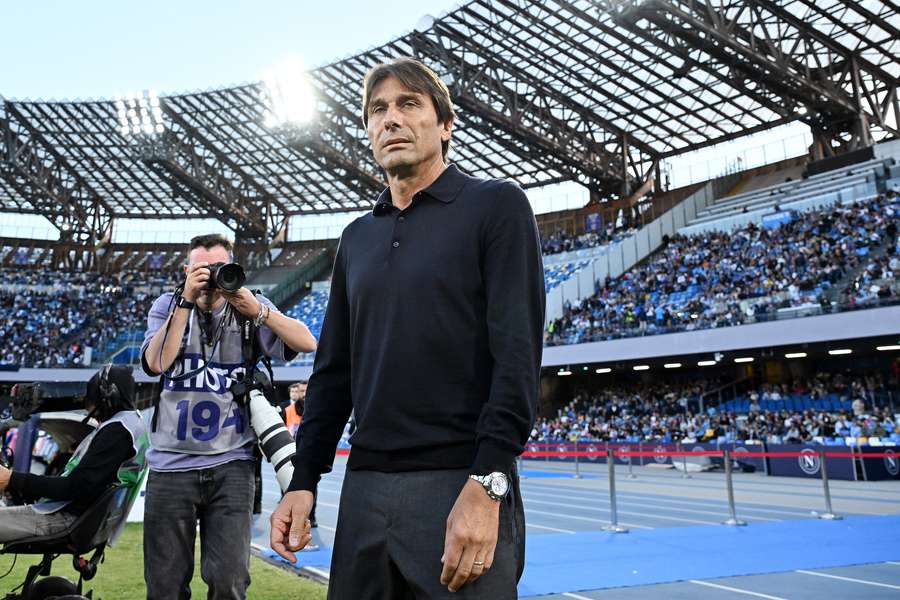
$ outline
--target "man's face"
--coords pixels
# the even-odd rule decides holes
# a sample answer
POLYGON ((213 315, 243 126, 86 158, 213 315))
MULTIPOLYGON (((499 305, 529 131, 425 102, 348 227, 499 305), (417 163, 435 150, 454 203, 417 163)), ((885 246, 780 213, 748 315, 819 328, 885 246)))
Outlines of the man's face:
POLYGON ((306 392, 307 388, 307 384, 299 384, 290 388, 290 395, 291 401, 295 402, 299 400, 305 400, 306 392))
POLYGON ((404 169, 412 169, 419 165, 442 159, 442 142, 450 140, 452 122, 445 124, 439 122, 431 97, 409 90, 397 78, 390 76, 378 83, 372 91, 368 109, 368 121, 367 132, 376 162, 388 172, 404 169))
MULTIPOLYGON (((185 274, 189 271, 190 267, 197 263, 204 262, 211 264, 222 262, 226 263, 231 262, 231 258, 227 250, 223 246, 219 245, 208 249, 201 247, 196 248, 190 251, 188 259, 188 264, 185 268, 185 274)), ((219 290, 203 290, 198 299, 198 303, 204 308, 211 308, 221 297, 219 290)))

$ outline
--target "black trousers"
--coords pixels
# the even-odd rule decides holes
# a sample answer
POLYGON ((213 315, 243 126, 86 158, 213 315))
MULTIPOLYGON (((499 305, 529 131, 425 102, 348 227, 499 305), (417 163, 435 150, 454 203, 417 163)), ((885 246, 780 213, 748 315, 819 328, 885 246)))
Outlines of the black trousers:
POLYGON ((343 485, 330 576, 328 600, 426 600, 442 598, 508 600, 517 598, 516 586, 524 567, 525 545, 525 524, 517 474, 513 473, 510 493, 500 506, 498 541, 493 567, 479 579, 452 594, 440 583, 447 517, 467 479, 468 470, 449 470, 390 473, 347 470, 343 485))

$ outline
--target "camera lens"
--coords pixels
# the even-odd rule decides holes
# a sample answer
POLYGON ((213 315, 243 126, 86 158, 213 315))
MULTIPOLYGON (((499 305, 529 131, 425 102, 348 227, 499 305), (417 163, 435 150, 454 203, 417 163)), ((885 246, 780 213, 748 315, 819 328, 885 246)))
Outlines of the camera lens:
POLYGON ((246 280, 245 274, 241 266, 236 263, 230 263, 220 267, 216 272, 215 279, 215 283, 217 287, 227 292, 231 293, 235 292, 242 287, 246 280))

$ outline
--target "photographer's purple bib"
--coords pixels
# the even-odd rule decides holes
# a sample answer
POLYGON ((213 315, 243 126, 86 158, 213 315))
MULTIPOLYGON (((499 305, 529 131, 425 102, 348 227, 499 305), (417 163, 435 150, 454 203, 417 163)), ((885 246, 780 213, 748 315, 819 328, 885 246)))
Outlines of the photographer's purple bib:
MULTIPOLYGON (((179 365, 174 365, 173 376, 194 371, 203 365, 203 349, 206 354, 206 367, 190 378, 180 381, 165 378, 159 401, 156 429, 150 433, 151 447, 148 457, 151 469, 159 471, 177 471, 207 468, 235 460, 251 458, 256 436, 250 427, 247 413, 234 402, 229 386, 242 375, 244 368, 239 327, 233 318, 229 318, 227 303, 213 313, 211 321, 207 326, 212 331, 221 331, 218 343, 202 349, 200 313, 192 309, 185 336, 179 365)), ((148 321, 148 330, 145 335, 144 348, 168 317, 172 294, 165 294, 154 302, 148 321)), ((268 356, 284 358, 284 345, 268 327, 261 327, 258 333, 262 349, 268 356)), ((274 305, 262 296, 256 297, 274 310, 274 305)))

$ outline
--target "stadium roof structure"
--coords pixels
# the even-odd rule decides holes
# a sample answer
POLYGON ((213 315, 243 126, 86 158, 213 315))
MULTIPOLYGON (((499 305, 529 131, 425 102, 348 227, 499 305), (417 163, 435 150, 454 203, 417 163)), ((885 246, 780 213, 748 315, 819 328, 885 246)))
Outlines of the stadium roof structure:
POLYGON ((284 230, 288 216, 366 209, 383 186, 382 172, 372 158, 359 114, 361 80, 371 65, 400 56, 416 56, 436 70, 449 87, 458 111, 451 159, 472 174, 515 179, 526 187, 573 180, 586 186, 595 200, 625 198, 658 177, 660 160, 798 120, 810 124, 822 156, 900 135, 900 7, 891 0, 472 0, 388 43, 310 71, 317 100, 317 119, 302 129, 267 129, 264 85, 256 84, 161 97, 159 104, 165 129, 160 135, 126 136, 119 131, 115 101, 59 102, 5 101, 0 109, 0 211, 44 214, 61 230, 61 239, 94 243, 107 237, 113 217, 218 218, 234 229, 237 237, 268 244, 284 230))

